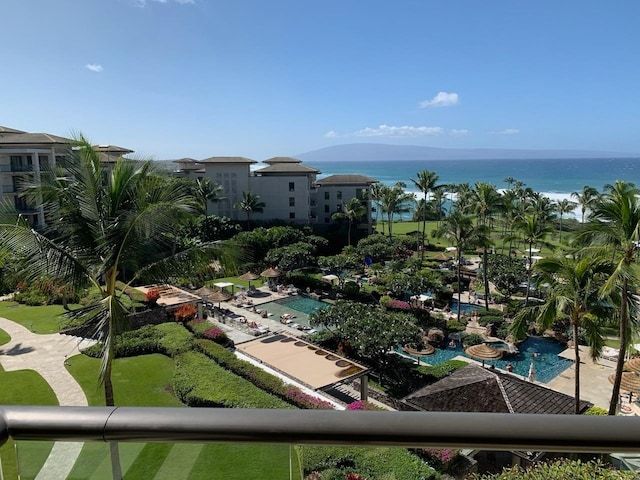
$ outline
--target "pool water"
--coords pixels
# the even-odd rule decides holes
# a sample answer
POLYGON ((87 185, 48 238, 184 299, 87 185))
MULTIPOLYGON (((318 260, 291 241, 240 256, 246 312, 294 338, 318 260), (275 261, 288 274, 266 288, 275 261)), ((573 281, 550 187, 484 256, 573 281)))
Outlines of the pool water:
MULTIPOLYGON (((541 338, 530 337, 518 346, 519 354, 498 360, 484 360, 485 365, 493 365, 497 368, 504 370, 509 363, 513 366, 513 373, 527 377, 531 363, 535 365, 535 379, 542 383, 547 383, 568 368, 573 365, 572 361, 557 356, 567 347, 553 340, 541 338)), ((457 345, 456 349, 450 347, 443 349, 437 348, 433 355, 419 357, 421 361, 434 366, 459 356, 467 357, 463 349, 457 345)), ((416 357, 403 352, 404 356, 416 357)))
POLYGON ((277 300, 274 302, 289 308, 308 315, 315 312, 317 310, 327 308, 330 304, 301 295, 297 295, 288 297, 277 300))
MULTIPOLYGON (((466 303, 461 303, 460 305, 460 309, 461 313, 468 313, 474 311, 479 310, 483 308, 482 305, 478 305, 466 303)), ((450 307, 451 311, 452 312, 456 313, 457 311, 457 301, 453 300, 450 307)))

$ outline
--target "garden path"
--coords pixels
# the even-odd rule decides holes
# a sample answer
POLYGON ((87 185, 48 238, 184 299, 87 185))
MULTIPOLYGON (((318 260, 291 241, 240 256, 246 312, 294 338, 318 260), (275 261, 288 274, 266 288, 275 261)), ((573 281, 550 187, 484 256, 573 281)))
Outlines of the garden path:
MULTIPOLYGON (((11 340, 0 347, 0 363, 5 371, 34 370, 44 378, 53 390, 61 406, 87 406, 87 400, 82 389, 64 366, 67 358, 80 353, 80 349, 91 345, 94 341, 61 334, 35 334, 21 325, 5 318, 0 318, 0 328, 10 335, 11 340)), ((83 442, 55 442, 51 452, 37 476, 36 480, 60 479, 68 476, 83 446, 83 442)))

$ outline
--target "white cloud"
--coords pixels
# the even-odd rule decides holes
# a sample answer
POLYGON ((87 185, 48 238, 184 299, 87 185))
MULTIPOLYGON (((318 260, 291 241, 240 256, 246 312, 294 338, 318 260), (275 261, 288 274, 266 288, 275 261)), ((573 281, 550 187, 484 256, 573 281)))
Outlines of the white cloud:
POLYGON ((519 134, 521 130, 512 128, 508 128, 498 131, 492 131, 488 133, 491 135, 512 135, 519 134))
POLYGON ((324 136, 326 138, 336 138, 338 136, 336 132, 332 130, 332 131, 327 132, 324 136))
POLYGON ((442 134, 444 130, 440 127, 433 127, 421 126, 417 127, 411 126, 396 126, 380 125, 379 127, 375 128, 368 127, 350 134, 350 136, 368 137, 383 136, 407 137, 426 136, 433 136, 442 134))
POLYGON ((470 131, 466 129, 451 129, 449 133, 450 136, 466 136, 470 134, 470 131))
POLYGON ((419 102, 419 108, 440 107, 457 105, 459 102, 459 95, 456 93, 449 93, 441 91, 435 96, 430 100, 426 100, 419 102))
POLYGON ((102 66, 98 64, 86 64, 85 67, 87 69, 94 72, 101 72, 104 70, 102 66))

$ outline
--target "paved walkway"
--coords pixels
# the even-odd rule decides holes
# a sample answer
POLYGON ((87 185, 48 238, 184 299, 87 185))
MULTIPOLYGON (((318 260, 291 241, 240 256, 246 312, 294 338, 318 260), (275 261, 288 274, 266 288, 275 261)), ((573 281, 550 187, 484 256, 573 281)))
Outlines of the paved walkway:
MULTIPOLYGON (((79 353, 80 349, 88 346, 93 342, 66 335, 58 334, 39 335, 33 333, 21 325, 10 320, 0 317, 0 328, 11 336, 11 340, 6 344, 0 346, 0 363, 5 371, 33 370, 40 374, 53 390, 61 406, 87 406, 87 400, 82 390, 73 377, 67 370, 64 364, 67 358, 79 353)), ((48 458, 37 476, 35 480, 55 480, 66 478, 70 472, 83 446, 82 442, 55 442, 48 458)))

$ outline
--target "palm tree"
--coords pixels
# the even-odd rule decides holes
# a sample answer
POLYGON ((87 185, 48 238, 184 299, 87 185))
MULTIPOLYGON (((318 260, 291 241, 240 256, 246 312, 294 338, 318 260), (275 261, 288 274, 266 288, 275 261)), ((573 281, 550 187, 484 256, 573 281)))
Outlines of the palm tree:
POLYGON ((525 305, 528 305, 530 292, 530 288, 532 269, 532 250, 534 244, 538 244, 553 248, 553 245, 546 242, 546 237, 553 232, 553 228, 545 221, 541 219, 536 213, 527 215, 516 221, 515 228, 521 235, 528 248, 527 283, 525 305))
MULTIPOLYGON (((437 181, 439 180, 439 176, 434 172, 427 170, 417 173, 417 180, 410 179, 414 184, 423 194, 424 203, 426 203, 428 194, 435 190, 437 181)), ((422 221, 423 225, 422 234, 422 245, 424 246, 426 230, 426 211, 423 211, 422 221)), ((424 247, 421 251, 421 260, 424 260, 424 247)))
MULTIPOLYGON (((375 203, 376 207, 376 212, 375 221, 377 226, 378 218, 378 214, 381 207, 380 203, 382 194, 382 190, 383 184, 379 182, 376 182, 372 184, 371 183, 368 194, 371 200, 375 203)), ((383 236, 384 234, 384 222, 383 224, 383 236)))
POLYGON ((460 309, 461 303, 460 299, 461 295, 461 259, 463 250, 476 246, 486 241, 489 235, 489 228, 485 225, 479 225, 475 226, 472 217, 464 214, 456 208, 449 216, 444 219, 442 226, 434 231, 434 235, 439 238, 447 238, 456 248, 458 295, 457 320, 460 321, 461 310, 460 309))
POLYGON ((619 399, 620 385, 629 337, 630 320, 629 307, 639 275, 635 263, 640 237, 640 191, 633 183, 618 181, 610 187, 610 191, 591 203, 592 215, 593 222, 584 235, 595 245, 604 246, 615 261, 615 270, 603 287, 603 293, 610 293, 615 290, 619 290, 620 314, 620 347, 615 376, 615 380, 609 410, 609 415, 615 415, 619 399))
POLYGON ((367 213, 367 209, 358 198, 353 198, 346 203, 343 203, 342 212, 337 212, 332 215, 332 219, 344 219, 348 220, 348 226, 347 245, 351 246, 351 231, 353 222, 362 218, 367 213))
POLYGON ((388 222, 388 231, 390 240, 392 236, 393 217, 395 213, 400 214, 410 212, 410 204, 415 200, 413 194, 405 192, 406 185, 402 182, 398 182, 392 187, 386 186, 382 187, 380 204, 383 212, 387 214, 388 222))
POLYGON ((571 201, 567 199, 563 199, 556 203, 556 209, 559 215, 560 223, 559 228, 560 226, 560 238, 559 240, 562 244, 563 220, 563 215, 572 211, 573 211, 576 206, 576 203, 571 201))
POLYGON ((262 213, 265 206, 266 206, 264 202, 260 201, 260 197, 252 192, 248 191, 242 193, 243 198, 239 201, 234 204, 234 208, 242 210, 246 213, 247 219, 247 230, 250 230, 250 215, 255 212, 262 213))
POLYGON ((480 182, 475 183, 475 189, 472 193, 470 208, 478 215, 478 219, 481 224, 488 225, 490 226, 491 222, 490 221, 493 214, 497 212, 501 205, 501 195, 494 186, 488 183, 480 182))
POLYGON ((585 223, 585 215, 586 211, 597 198, 599 194, 596 188, 586 185, 588 186, 584 186, 582 192, 572 192, 571 196, 577 200, 577 202, 581 207, 581 223, 585 223))
POLYGON ((603 283, 612 271, 612 264, 592 255, 585 255, 581 257, 572 256, 566 257, 550 257, 539 260, 533 269, 539 283, 550 284, 544 303, 524 308, 518 312, 511 327, 511 331, 518 339, 525 336, 529 321, 536 321, 542 330, 549 328, 558 320, 567 318, 572 328, 575 358, 575 413, 580 414, 580 372, 579 329, 583 328, 590 348, 590 355, 594 361, 600 357, 604 343, 601 327, 602 322, 611 311, 599 297, 598 292, 603 283))
MULTIPOLYGON (((103 386, 106 406, 114 406, 114 395, 111 375, 117 336, 126 329, 128 309, 116 284, 120 280, 133 282, 142 277, 159 281, 177 273, 190 262, 189 251, 171 257, 172 239, 185 219, 197 210, 197 203, 184 183, 166 179, 154 173, 151 161, 142 163, 120 158, 109 172, 105 170, 90 142, 80 135, 72 152, 54 170, 42 172, 40 178, 26 189, 26 196, 45 209, 50 229, 43 234, 35 231, 22 219, 10 219, 10 212, 4 212, 0 221, 0 245, 25 258, 25 279, 34 279, 44 275, 60 280, 77 290, 89 286, 100 292, 100 300, 67 313, 69 318, 83 322, 102 342, 100 381, 103 386)), ((117 443, 110 443, 113 478, 122 478, 117 443)))
POLYGON ((214 182, 209 177, 204 177, 204 178, 196 180, 196 185, 195 192, 196 198, 200 201, 203 206, 203 211, 206 217, 208 214, 208 206, 209 202, 215 202, 225 199, 222 195, 223 191, 222 186, 214 182))

